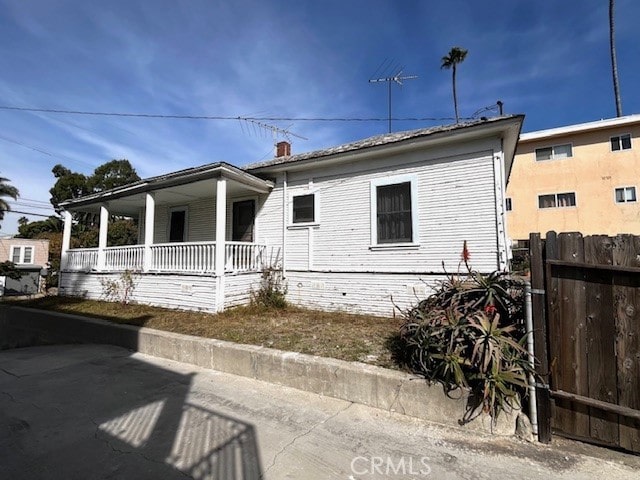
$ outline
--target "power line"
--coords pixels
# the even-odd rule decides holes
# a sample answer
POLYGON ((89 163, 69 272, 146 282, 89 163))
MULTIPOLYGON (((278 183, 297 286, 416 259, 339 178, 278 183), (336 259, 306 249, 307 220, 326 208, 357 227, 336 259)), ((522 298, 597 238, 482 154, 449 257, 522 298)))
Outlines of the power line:
POLYGON ((26 215, 44 217, 44 218, 55 217, 55 215, 48 215, 30 212, 21 211, 17 210, 2 210, 0 209, 1 212, 6 213, 17 213, 26 215))
MULTIPOLYGON (((56 109, 34 108, 26 107, 4 106, 0 105, 0 110, 33 112, 59 114, 64 114, 94 116, 126 117, 143 118, 174 119, 201 120, 231 120, 236 121, 240 120, 249 121, 293 121, 316 122, 388 122, 390 118, 362 117, 254 117, 232 116, 204 115, 179 115, 140 113, 85 111, 56 109)), ((413 117, 409 118, 392 118, 393 121, 441 121, 454 120, 454 117, 413 117)))
POLYGON ((33 203, 29 202, 11 201, 7 203, 11 204, 9 205, 15 205, 19 207, 23 207, 39 209, 50 210, 54 210, 51 204, 47 205, 40 205, 33 203))

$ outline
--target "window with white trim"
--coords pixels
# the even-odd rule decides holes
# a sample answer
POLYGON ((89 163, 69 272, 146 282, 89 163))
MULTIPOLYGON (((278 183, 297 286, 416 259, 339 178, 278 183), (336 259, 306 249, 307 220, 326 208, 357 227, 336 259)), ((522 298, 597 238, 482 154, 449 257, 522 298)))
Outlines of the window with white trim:
POLYGON ((11 261, 16 264, 33 264, 33 246, 11 246, 11 261))
POLYGON ((576 201, 575 192, 569 192, 565 193, 559 193, 553 194, 539 195, 538 198, 539 208, 553 208, 568 207, 572 207, 576 206, 576 201))
POLYGON ((572 144, 563 144, 549 147, 539 148, 535 150, 536 161, 552 160, 572 157, 572 144))
POLYGON ((621 187, 615 189, 615 199, 616 203, 623 203, 636 202, 637 200, 636 193, 636 189, 633 185, 629 187, 621 187))
POLYGON ((371 182, 372 228, 372 246, 386 246, 415 244, 417 237, 417 181, 415 176, 400 176, 375 180, 371 182))
POLYGON ((313 223, 316 221, 315 202, 315 193, 298 195, 292 197, 292 224, 309 223, 313 223))
POLYGON ((627 150, 632 148, 631 141, 631 134, 625 134, 623 135, 615 136, 610 138, 611 148, 612 152, 613 151, 627 150))

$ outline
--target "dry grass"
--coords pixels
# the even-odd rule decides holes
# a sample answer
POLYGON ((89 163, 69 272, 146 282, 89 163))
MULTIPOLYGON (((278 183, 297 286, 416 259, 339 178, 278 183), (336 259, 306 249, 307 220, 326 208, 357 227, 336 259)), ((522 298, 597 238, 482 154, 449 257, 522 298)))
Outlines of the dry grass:
POLYGON ((390 348, 400 326, 400 319, 307 310, 291 307, 281 310, 258 307, 240 307, 217 314, 173 310, 134 304, 124 304, 64 297, 46 297, 19 301, 20 305, 52 311, 77 314, 122 323, 168 331, 310 354, 350 361, 360 361, 389 368, 399 368, 393 360, 390 348))

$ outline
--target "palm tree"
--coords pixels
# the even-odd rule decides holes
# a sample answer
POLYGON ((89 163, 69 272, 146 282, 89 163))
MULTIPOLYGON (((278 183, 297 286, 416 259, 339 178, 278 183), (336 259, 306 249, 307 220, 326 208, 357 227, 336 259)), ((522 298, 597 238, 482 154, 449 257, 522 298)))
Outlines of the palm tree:
POLYGON ((622 117, 622 110, 620 92, 619 86, 617 65, 615 45, 614 11, 614 0, 609 0, 609 29, 610 51, 612 67, 613 83, 617 117, 622 117))
POLYGON ((459 123, 459 118, 457 101, 456 82, 456 75, 457 65, 465 60, 468 51, 459 47, 452 47, 447 56, 442 57, 441 69, 452 69, 452 75, 453 95, 456 123, 459 123))
POLYGON ((8 197, 13 198, 15 201, 19 195, 18 189, 13 186, 8 184, 9 179, 0 176, 0 220, 4 219, 4 213, 11 210, 9 204, 5 201, 3 197, 8 197))

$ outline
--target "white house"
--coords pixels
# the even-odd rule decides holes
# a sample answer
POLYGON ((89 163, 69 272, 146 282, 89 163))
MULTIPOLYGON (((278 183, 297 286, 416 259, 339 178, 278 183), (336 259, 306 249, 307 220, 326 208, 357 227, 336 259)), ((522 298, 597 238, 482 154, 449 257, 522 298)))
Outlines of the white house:
POLYGON ((289 302, 315 308, 392 315, 395 304, 404 308, 426 294, 431 284, 458 270, 463 243, 466 239, 473 268, 485 272, 507 268, 509 255, 504 206, 505 191, 523 118, 518 114, 432 128, 387 134, 311 153, 291 155, 286 141, 278 144, 278 157, 240 169, 225 163, 211 164, 163 175, 64 203, 65 215, 60 293, 100 298, 103 292, 101 279, 117 279, 124 270, 136 271, 133 301, 171 307, 217 311, 248 302, 252 289, 258 288, 262 270, 272 266, 283 272, 289 302), (99 248, 70 249, 71 212, 100 212, 99 248), (112 248, 106 244, 109 215, 138 216, 140 228, 139 245, 112 248))

